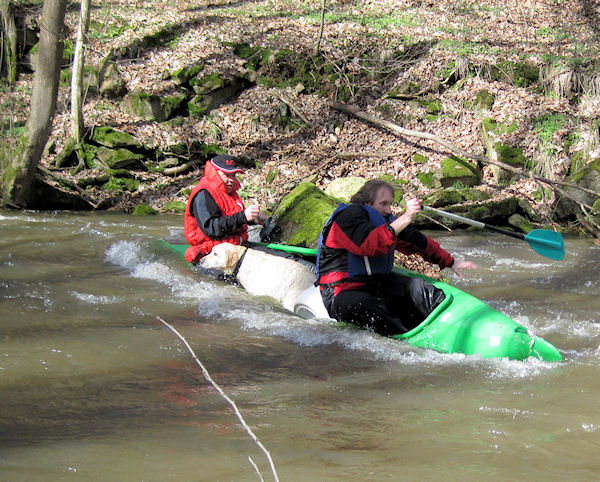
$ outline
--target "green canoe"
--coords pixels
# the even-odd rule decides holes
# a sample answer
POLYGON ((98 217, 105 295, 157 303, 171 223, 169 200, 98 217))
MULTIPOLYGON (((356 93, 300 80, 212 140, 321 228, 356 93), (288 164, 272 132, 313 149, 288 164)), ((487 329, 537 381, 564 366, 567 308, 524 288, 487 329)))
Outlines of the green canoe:
MULTIPOLYGON (((495 310, 486 303, 451 285, 395 266, 394 270, 405 275, 423 278, 443 290, 446 296, 442 303, 418 326, 406 333, 392 336, 392 338, 405 341, 414 346, 432 349, 444 353, 461 353, 467 355, 478 355, 484 358, 506 358, 516 360, 522 360, 531 357, 547 361, 561 361, 562 357, 559 351, 551 344, 543 339, 529 334, 526 328, 505 315, 495 310)), ((304 296, 299 297, 294 312, 302 317, 319 316, 324 310, 317 287, 308 287, 304 296)), ((314 259, 317 253, 314 249, 272 244, 259 243, 271 249, 279 250, 314 259)), ((171 249, 183 256, 187 245, 176 245, 164 243, 171 249)))

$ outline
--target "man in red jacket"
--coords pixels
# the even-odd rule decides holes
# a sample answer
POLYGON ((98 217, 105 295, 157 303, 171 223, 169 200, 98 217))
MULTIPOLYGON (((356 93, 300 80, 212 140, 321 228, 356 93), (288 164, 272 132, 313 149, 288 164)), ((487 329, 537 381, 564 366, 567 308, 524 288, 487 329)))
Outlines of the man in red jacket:
POLYGON ((267 216, 261 212, 258 205, 252 205, 246 208, 237 192, 240 186, 235 174, 245 172, 239 166, 234 157, 227 155, 217 155, 206 163, 203 177, 190 194, 184 217, 184 232, 187 240, 190 244, 185 256, 188 262, 196 263, 199 259, 209 253, 215 245, 222 243, 243 244, 248 240, 247 228, 249 224, 264 224, 267 216))
POLYGON ((394 188, 384 181, 374 180, 367 182, 359 192, 354 195, 349 205, 341 204, 325 224, 320 237, 317 264, 317 274, 323 300, 330 316, 341 321, 351 322, 385 335, 401 334, 417 326, 445 297, 443 291, 420 278, 405 276, 392 272, 395 250, 408 254, 417 253, 425 259, 444 268, 450 268, 461 277, 463 268, 477 269, 477 265, 468 261, 457 261, 436 242, 411 225, 413 218, 421 210, 421 202, 416 199, 408 200, 406 211, 396 219, 392 214, 391 207, 394 196, 394 188))

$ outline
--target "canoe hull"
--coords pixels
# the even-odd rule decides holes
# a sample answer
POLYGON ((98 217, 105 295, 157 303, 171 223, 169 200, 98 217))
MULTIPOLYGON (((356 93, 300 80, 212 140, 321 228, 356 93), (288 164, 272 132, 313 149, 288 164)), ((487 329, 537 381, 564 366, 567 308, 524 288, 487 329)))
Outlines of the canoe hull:
MULTIPOLYGON (((405 341, 414 346, 431 349, 445 353, 461 353, 467 355, 477 355, 483 358, 506 358, 514 360, 523 360, 529 357, 537 358, 546 361, 560 361, 562 357, 559 351, 551 344, 541 338, 530 335, 526 328, 477 298, 449 284, 397 267, 393 270, 404 275, 423 278, 445 292, 445 298, 427 318, 415 328, 406 333, 392 336, 392 338, 405 341)), ((307 287, 297 299, 294 305, 294 313, 304 318, 327 318, 328 314, 323 304, 318 288, 312 285, 307 287)), ((180 255, 184 254, 187 245, 174 245, 163 243, 180 255)), ((273 249, 294 252, 294 247, 278 245, 266 245, 273 249)), ((297 248, 303 250, 302 255, 316 255, 316 251, 306 248, 297 248)))
POLYGON ((405 340, 413 346, 424 347, 447 353, 461 353, 467 355, 478 355, 484 358, 505 358, 517 360, 523 360, 529 357, 538 358, 547 361, 560 361, 562 357, 559 351, 551 344, 540 338, 530 335, 527 329, 507 316, 497 311, 481 300, 455 287, 439 281, 428 279, 433 284, 444 291, 446 298, 422 323, 412 330, 402 335, 395 335, 394 338, 405 340))

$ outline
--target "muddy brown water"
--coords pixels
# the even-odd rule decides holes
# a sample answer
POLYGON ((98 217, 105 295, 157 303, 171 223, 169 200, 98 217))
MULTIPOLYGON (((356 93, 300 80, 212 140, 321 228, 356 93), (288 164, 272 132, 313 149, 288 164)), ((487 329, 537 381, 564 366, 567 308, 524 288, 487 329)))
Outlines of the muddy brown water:
POLYGON ((182 241, 181 217, 164 215, 140 218, 117 214, 0 213, 0 480, 198 480, 247 481, 275 479, 266 456, 241 425, 233 410, 208 382, 181 340, 156 319, 160 317, 179 329, 215 381, 236 404, 246 422, 270 454, 279 480, 447 480, 589 480, 598 478, 600 439, 600 248, 582 239, 566 239, 566 260, 559 262, 542 258, 523 243, 504 236, 472 232, 432 234, 447 250, 476 262, 481 268, 452 283, 484 300, 557 346, 565 358, 561 363, 524 362, 440 354, 322 320, 302 320, 270 303, 193 271, 160 244, 158 240, 182 241))

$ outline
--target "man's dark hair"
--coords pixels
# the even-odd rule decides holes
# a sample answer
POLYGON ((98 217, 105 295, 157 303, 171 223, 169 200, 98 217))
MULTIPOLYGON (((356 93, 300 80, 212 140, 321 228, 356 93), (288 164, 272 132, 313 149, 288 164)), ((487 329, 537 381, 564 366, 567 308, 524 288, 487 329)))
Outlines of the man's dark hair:
POLYGON ((375 201, 377 193, 381 187, 388 189, 394 196, 394 187, 386 181, 380 180, 368 180, 363 186, 351 199, 351 203, 359 203, 365 205, 373 205, 375 201))

